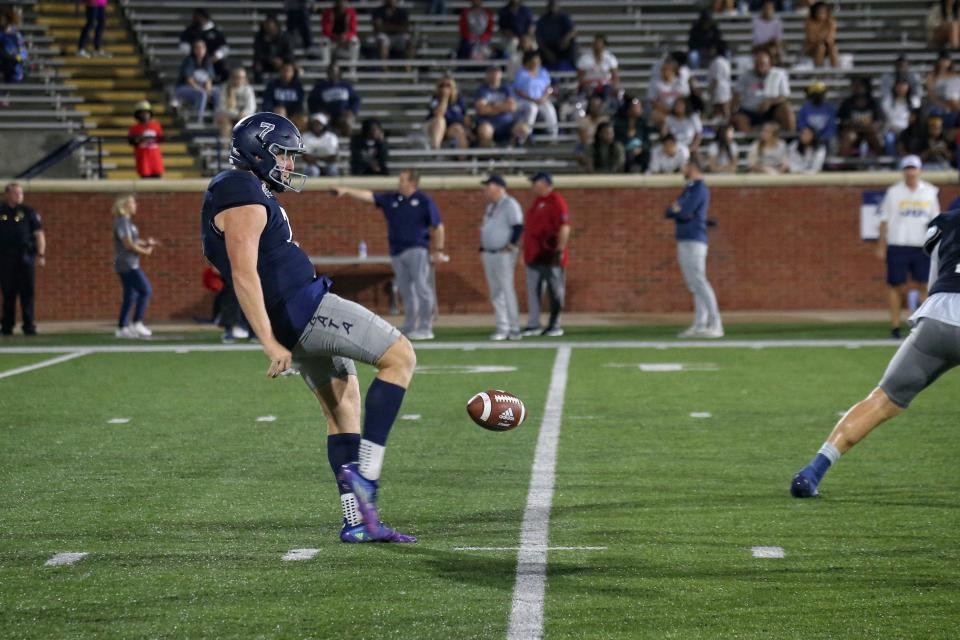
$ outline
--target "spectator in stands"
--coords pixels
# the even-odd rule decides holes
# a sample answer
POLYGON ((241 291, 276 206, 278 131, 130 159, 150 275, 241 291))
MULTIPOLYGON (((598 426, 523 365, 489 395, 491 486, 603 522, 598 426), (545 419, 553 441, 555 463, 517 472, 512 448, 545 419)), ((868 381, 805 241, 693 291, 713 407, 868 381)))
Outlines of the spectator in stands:
POLYGON ((468 144, 467 132, 468 126, 467 106, 463 97, 459 94, 455 79, 449 76, 444 76, 437 83, 435 91, 430 101, 425 129, 431 149, 439 149, 445 141, 452 141, 456 148, 462 149, 467 148, 468 144))
POLYGON ((645 117, 641 100, 634 96, 626 95, 614 121, 614 131, 616 140, 624 146, 625 154, 625 171, 644 173, 648 167, 650 154, 649 126, 645 117))
POLYGON ((537 43, 539 47, 544 66, 551 71, 571 71, 575 69, 576 57, 576 31, 574 22, 569 14, 559 11, 557 0, 548 0, 545 13, 538 19, 535 30, 537 43))
POLYGON ((337 158, 339 147, 339 140, 336 134, 326 128, 329 120, 326 114, 319 112, 311 115, 309 121, 309 127, 302 137, 302 143, 305 150, 303 158, 305 164, 304 173, 310 177, 327 176, 339 176, 337 158))
POLYGON ((293 49, 288 34, 281 32, 279 23, 274 15, 268 15, 263 21, 255 37, 254 42, 253 73, 255 82, 259 83, 263 81, 264 74, 271 74, 277 72, 284 62, 293 61, 293 49))
POLYGON ((724 44, 721 48, 710 50, 711 60, 708 70, 708 89, 713 115, 721 117, 725 121, 731 117, 732 87, 732 71, 726 48, 724 44))
POLYGON ((118 338, 147 338, 153 334, 142 322, 152 291, 150 282, 140 268, 140 256, 150 256, 158 244, 154 238, 149 238, 145 241, 140 240, 139 231, 132 219, 137 210, 137 203, 133 194, 118 197, 111 208, 114 215, 113 233, 115 253, 115 261, 114 268, 120 279, 123 292, 118 324, 115 334, 118 338), (135 307, 132 324, 128 318, 131 307, 135 307))
POLYGON ((241 119, 257 112, 256 98, 255 91, 248 81, 246 71, 241 67, 232 69, 228 82, 222 85, 220 93, 221 97, 220 109, 215 113, 215 119, 222 139, 226 140, 230 139, 233 126, 241 119))
POLYGON ((831 103, 826 101, 827 86, 821 81, 815 81, 806 89, 807 99, 803 104, 797 114, 797 126, 801 129, 808 127, 813 130, 818 140, 832 147, 835 142, 837 131, 837 108, 831 103))
POLYGON ((927 29, 928 45, 933 49, 938 49, 944 47, 954 50, 960 49, 960 0, 940 0, 931 6, 927 19, 927 29))
POLYGON ((192 45, 191 54, 184 59, 180 66, 178 85, 174 95, 178 103, 188 103, 196 112, 196 121, 202 124, 208 103, 215 109, 217 105, 219 93, 212 83, 215 75, 212 62, 207 54, 206 43, 202 40, 196 40, 192 45))
POLYGON ((559 134, 559 123, 556 109, 551 100, 554 93, 550 76, 546 69, 541 66, 541 60, 538 52, 532 51, 524 54, 523 68, 518 71, 513 84, 513 89, 520 101, 518 112, 518 117, 526 122, 531 131, 538 118, 543 120, 552 138, 556 139, 559 134))
POLYGON ((802 127, 799 131, 797 138, 790 142, 787 151, 788 172, 793 173, 809 174, 818 173, 822 170, 826 157, 826 148, 817 138, 815 131, 810 127, 802 127))
POLYGON ((884 119, 884 152, 888 155, 896 155, 896 142, 902 132, 909 127, 911 113, 920 107, 920 97, 912 94, 910 84, 906 77, 901 77, 896 80, 889 92, 883 95, 881 99, 881 107, 884 119))
POLYGON ((789 102, 790 92, 789 77, 784 69, 772 66, 771 56, 768 51, 761 49, 754 54, 754 69, 742 73, 737 83, 734 106, 738 107, 733 117, 733 122, 740 131, 748 132, 755 126, 775 120, 783 129, 791 131, 795 129, 795 117, 789 102))
POLYGON ((932 115, 927 122, 927 135, 924 143, 919 150, 919 155, 924 164, 924 168, 931 170, 949 170, 953 164, 955 156, 955 144, 947 136, 944 129, 944 122, 942 118, 932 115))
POLYGON ((670 57, 658 63, 660 72, 651 75, 650 84, 648 90, 648 97, 651 121, 660 125, 665 119, 676 99, 680 97, 686 97, 690 95, 689 81, 679 73, 679 66, 675 60, 670 57))
POLYGON ((603 113, 604 101, 599 95, 592 95, 589 99, 585 113, 577 119, 577 124, 580 146, 584 147, 594 141, 596 131, 600 124, 609 122, 609 117, 603 113))
POLYGON ((909 123, 906 129, 901 132, 897 139, 897 156, 916 155, 924 149, 927 142, 927 123, 925 115, 920 109, 911 112, 909 116, 909 123))
POLYGON ((804 51, 813 61, 816 68, 822 67, 825 59, 829 58, 831 66, 835 68, 839 68, 839 56, 836 43, 837 24, 832 14, 832 9, 826 2, 818 1, 812 5, 809 16, 805 22, 805 32, 804 51))
POLYGON ((786 144, 778 137, 779 126, 773 122, 768 122, 763 125, 759 138, 752 144, 748 154, 748 166, 750 171, 756 173, 776 174, 783 173, 788 169, 786 144))
POLYGON ((719 26, 713 17, 713 13, 705 7, 700 13, 698 19, 691 25, 688 35, 688 62, 691 68, 696 69, 700 68, 701 61, 705 62, 711 59, 712 55, 711 51, 715 51, 726 48, 719 26))
POLYGON ((490 43, 494 29, 495 19, 492 11, 484 7, 482 0, 470 0, 470 5, 461 11, 459 21, 460 42, 457 53, 457 58, 482 61, 489 59, 491 54, 490 43))
POLYGON ((887 95, 892 92, 895 81, 901 77, 906 79, 910 86, 911 94, 919 98, 923 97, 923 85, 918 75, 914 72, 910 70, 908 58, 906 54, 900 54, 897 58, 895 62, 894 70, 883 75, 881 79, 881 95, 887 95))
POLYGON ((735 0, 712 0, 712 9, 714 14, 726 13, 728 15, 734 15, 736 12, 735 0))
POLYGON ((361 125, 361 131, 351 137, 350 144, 350 170, 352 175, 388 175, 388 147, 385 134, 379 121, 368 117, 361 125))
POLYGON ((604 35, 598 34, 594 38, 591 50, 582 54, 577 62, 578 85, 579 91, 585 95, 596 93, 606 97, 616 95, 620 85, 618 69, 618 61, 615 55, 607 49, 607 41, 604 35))
POLYGON ((851 95, 842 102, 838 114, 840 125, 840 154, 846 157, 865 156, 868 150, 876 154, 881 153, 883 149, 880 137, 882 119, 879 105, 870 93, 871 89, 870 80, 862 77, 854 77, 851 84, 851 95))
POLYGON ((372 20, 373 32, 371 43, 376 49, 380 60, 386 60, 392 57, 409 58, 414 57, 413 41, 410 35, 410 29, 409 14, 406 9, 398 6, 396 0, 383 0, 381 5, 373 10, 371 16, 372 20))
POLYGON ((679 173, 690 158, 690 151, 685 147, 678 144, 676 140, 671 134, 666 134, 653 149, 647 173, 652 174, 668 174, 679 173))
POLYGON ((134 117, 137 122, 128 129, 128 143, 133 146, 137 173, 142 178, 161 178, 164 172, 164 167, 162 154, 159 144, 163 139, 163 130, 161 125, 153 116, 152 107, 149 101, 144 100, 137 103, 134 108, 134 117))
POLYGON ((80 34, 77 49, 77 56, 85 58, 91 57, 86 47, 91 30, 94 30, 94 51, 93 55, 101 57, 111 57, 102 47, 102 37, 106 21, 106 10, 107 0, 86 0, 86 7, 85 22, 80 34))
POLYGON ((608 122, 603 122, 597 127, 593 141, 587 145, 585 155, 585 168, 588 173, 621 173, 625 170, 626 154, 623 145, 615 139, 615 135, 612 125, 608 122))
POLYGON ((193 42, 199 39, 205 42, 209 56, 211 57, 218 82, 225 81, 229 75, 229 66, 226 58, 229 53, 229 49, 224 35, 211 18, 209 12, 203 8, 198 8, 193 11, 191 24, 181 33, 179 46, 183 55, 187 55, 190 51, 193 42))
POLYGON ((699 114, 692 111, 688 98, 678 98, 672 105, 670 114, 666 117, 665 122, 661 130, 663 134, 668 133, 674 137, 679 145, 685 146, 693 153, 697 153, 701 142, 703 126, 699 114))
POLYGON ((327 80, 319 80, 314 86, 307 99, 308 108, 310 113, 323 112, 330 118, 330 127, 341 136, 350 136, 354 120, 359 113, 361 101, 352 84, 342 79, 339 64, 334 61, 327 67, 327 80))
POLYGON ((498 23, 502 45, 505 57, 509 58, 517 51, 520 38, 525 35, 534 36, 536 19, 530 8, 523 4, 521 0, 509 0, 498 12, 498 23))
POLYGON ((779 66, 783 58, 783 26, 781 20, 776 14, 776 6, 773 0, 764 0, 760 15, 755 15, 752 20, 752 40, 754 51, 763 50, 769 54, 773 65, 779 66))
POLYGON ((709 146, 707 150, 708 168, 711 173, 724 173, 731 174, 737 172, 739 164, 739 148, 735 140, 735 128, 731 125, 725 124, 720 126, 715 139, 709 146))
POLYGON ((19 29, 20 19, 20 11, 14 7, 5 7, 0 12, 0 67, 2 67, 2 78, 4 84, 20 83, 25 79, 25 64, 29 57, 25 41, 19 29))
POLYGON ((537 51, 537 46, 535 37, 529 34, 524 34, 520 36, 517 50, 510 55, 506 70, 506 77, 512 82, 523 65, 523 59, 527 52, 537 51))
POLYGON ((960 75, 955 73, 949 52, 941 51, 933 67, 926 77, 926 88, 930 114, 942 117, 947 128, 953 128, 957 122, 957 116, 960 111, 960 75))
POLYGON ((306 128, 306 117, 304 107, 305 90, 302 85, 297 67, 291 62, 285 62, 280 68, 278 75, 267 83, 263 95, 262 111, 269 111, 288 118, 302 130, 306 128))
POLYGON ((355 69, 355 64, 359 56, 360 42, 357 36, 357 13, 355 9, 348 6, 346 0, 335 0, 334 6, 323 10, 321 21, 323 36, 319 39, 320 54, 322 65, 327 65, 334 59, 345 57, 350 61, 351 69, 355 69))
POLYGON ((283 7, 286 12, 286 30, 289 38, 297 34, 301 45, 306 51, 311 52, 313 48, 313 40, 310 16, 311 16, 313 0, 284 0, 283 7))
POLYGON ((491 147, 494 143, 501 144, 515 141, 521 143, 525 141, 530 132, 526 122, 517 118, 518 103, 512 88, 502 83, 503 72, 498 66, 492 66, 486 70, 485 82, 477 89, 474 98, 474 105, 477 115, 477 124, 476 133, 478 147, 491 147))

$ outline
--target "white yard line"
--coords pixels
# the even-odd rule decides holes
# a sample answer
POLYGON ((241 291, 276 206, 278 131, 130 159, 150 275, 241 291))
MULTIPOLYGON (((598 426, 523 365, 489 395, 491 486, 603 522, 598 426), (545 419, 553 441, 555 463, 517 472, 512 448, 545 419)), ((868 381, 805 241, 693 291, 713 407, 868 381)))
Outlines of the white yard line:
MULTIPOLYGON (((901 343, 888 339, 872 339, 868 340, 728 340, 706 342, 702 341, 569 341, 541 341, 527 340, 520 342, 417 342, 414 348, 418 350, 459 350, 464 351, 487 350, 556 349, 560 347, 583 349, 625 349, 643 348, 667 350, 676 348, 689 349, 755 348, 808 348, 897 347, 901 343)), ((227 345, 210 343, 206 344, 131 345, 49 346, 0 347, 0 354, 51 353, 157 353, 263 351, 259 345, 241 344, 227 345)))
POLYGON ((67 353, 63 355, 59 356, 21 367, 0 372, 0 379, 5 378, 32 371, 64 362, 86 355, 90 351, 84 350, 80 350, 67 353))
POLYGON ((87 552, 66 552, 56 554, 45 562, 45 566, 62 566, 71 565, 79 561, 90 554, 87 552))
POLYGON ((540 430, 535 451, 527 502, 522 522, 515 581, 507 634, 508 640, 528 640, 542 638, 550 511, 554 489, 557 451, 565 392, 572 347, 563 345, 558 348, 552 372, 540 430))
POLYGON ((299 549, 293 549, 282 556, 281 561, 303 561, 310 560, 316 556, 319 552, 319 549, 311 548, 303 548, 299 549))
POLYGON ((775 559, 785 557, 785 550, 781 547, 756 546, 751 548, 752 557, 756 558, 775 559))

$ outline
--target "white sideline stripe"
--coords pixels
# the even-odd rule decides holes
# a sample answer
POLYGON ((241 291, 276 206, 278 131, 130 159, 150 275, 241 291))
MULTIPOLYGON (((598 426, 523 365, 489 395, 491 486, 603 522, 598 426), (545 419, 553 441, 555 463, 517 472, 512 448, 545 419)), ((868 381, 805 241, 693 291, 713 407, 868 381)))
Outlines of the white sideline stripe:
POLYGON ((303 561, 310 560, 318 554, 320 550, 313 548, 304 548, 302 549, 292 549, 281 557, 282 561, 303 561))
POLYGON ((108 424, 125 424, 130 422, 130 418, 113 418, 109 420, 108 419, 108 424))
POLYGON ((272 422, 276 421, 276 417, 272 415, 264 415, 266 416, 261 416, 256 418, 256 422, 272 422))
MULTIPOLYGON (((896 347, 900 343, 887 339, 857 340, 822 340, 727 340, 707 342, 691 341, 602 341, 538 342, 526 341, 521 343, 461 342, 417 342, 415 350, 495 350, 556 349, 560 346, 568 348, 585 349, 649 348, 662 350, 678 348, 691 349, 744 348, 805 348, 896 347)), ((0 354, 57 353, 165 353, 187 350, 191 352, 212 352, 263 351, 259 345, 240 344, 228 345, 212 343, 208 344, 172 345, 111 345, 89 346, 36 346, 0 347, 0 354)))
MULTIPOLYGON (((538 548, 537 551, 603 551, 609 548, 605 546, 556 546, 552 547, 538 548)), ((522 547, 468 547, 455 547, 454 550, 459 551, 476 551, 480 552, 509 551, 518 551, 522 547)))
POLYGON ((520 546, 517 556, 517 567, 507 634, 507 640, 526 640, 542 638, 550 511, 554 489, 557 449, 571 353, 571 347, 565 345, 558 348, 552 372, 542 421, 534 456, 527 502, 521 527, 520 546))
POLYGON ((421 414, 404 414, 400 416, 400 420, 411 421, 416 421, 421 419, 421 414))
POLYGON ((85 355, 91 351, 84 349, 66 353, 63 355, 48 359, 40 362, 9 370, 0 373, 0 379, 9 377, 65 362, 85 355))
POLYGON ((45 566, 61 566, 72 565, 90 554, 87 552, 65 552, 56 554, 45 562, 45 566))
POLYGON ((689 414, 691 418, 709 418, 713 415, 709 412, 692 412, 689 414))
POLYGON ((751 551, 753 558, 785 558, 785 550, 781 547, 769 547, 759 546, 757 547, 752 547, 751 551))

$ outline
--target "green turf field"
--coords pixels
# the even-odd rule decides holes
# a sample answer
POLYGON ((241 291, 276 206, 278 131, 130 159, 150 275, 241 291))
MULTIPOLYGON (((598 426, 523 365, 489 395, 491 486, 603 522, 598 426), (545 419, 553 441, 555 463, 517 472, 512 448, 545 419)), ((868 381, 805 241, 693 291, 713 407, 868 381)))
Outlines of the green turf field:
MULTIPOLYGON (((96 353, 0 380, 0 637, 7 638, 505 638, 516 573, 516 552, 555 349, 488 350, 467 348, 419 351, 424 373, 416 377, 402 412, 420 419, 399 421, 390 437, 381 496, 382 515, 391 525, 421 536, 417 546, 339 544, 339 505, 326 458, 323 418, 300 378, 265 379, 266 360, 257 352, 96 353), (525 399, 530 420, 513 433, 488 433, 470 423, 462 407, 474 391, 503 387, 525 399), (44 567, 51 555, 69 550, 91 554, 71 567, 44 567), (294 548, 320 549, 310 561, 282 562, 282 555, 294 548), (516 372, 462 373, 469 365, 510 365, 516 372), (505 550, 463 550, 459 547, 509 547, 505 550)), ((876 432, 827 474, 820 500, 794 501, 787 492, 790 478, 814 453, 841 412, 874 386, 895 347, 857 348, 573 349, 563 409, 549 535, 550 547, 596 547, 548 552, 543 637, 548 638, 956 638, 960 625, 960 481, 957 477, 960 374, 952 372, 918 398, 911 410, 876 432), (783 547, 784 559, 756 559, 753 546, 783 547), (693 370, 655 371, 670 362, 693 370)), ((731 337, 878 337, 855 326, 818 334, 755 327, 730 330, 731 337)), ((56 355, 0 353, 0 374, 56 355)), ((633 339, 655 339, 669 332, 653 329, 633 339)), ((48 337, 49 344, 72 344, 71 337, 48 337)), ((362 368, 362 385, 369 383, 372 369, 362 368)), ((442 337, 476 338, 466 331, 442 337)), ((603 340, 626 337, 598 331, 603 340)))

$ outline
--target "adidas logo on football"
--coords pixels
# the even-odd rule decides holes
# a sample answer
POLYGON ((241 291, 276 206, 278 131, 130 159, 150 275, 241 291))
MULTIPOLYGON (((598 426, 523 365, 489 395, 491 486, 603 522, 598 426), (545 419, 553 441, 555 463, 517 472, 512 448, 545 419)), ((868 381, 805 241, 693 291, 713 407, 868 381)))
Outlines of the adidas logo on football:
POLYGON ((512 422, 514 419, 514 414, 512 408, 508 407, 504 412, 499 415, 499 420, 512 422))

